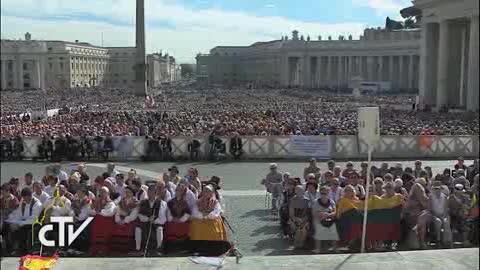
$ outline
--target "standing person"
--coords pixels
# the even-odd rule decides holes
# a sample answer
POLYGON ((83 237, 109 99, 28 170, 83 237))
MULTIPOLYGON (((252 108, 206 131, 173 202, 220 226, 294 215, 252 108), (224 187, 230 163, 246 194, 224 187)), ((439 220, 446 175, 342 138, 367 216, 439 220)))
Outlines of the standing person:
POLYGON ((303 177, 306 181, 308 175, 313 173, 318 184, 321 175, 320 171, 321 171, 319 167, 317 166, 317 162, 315 158, 311 158, 309 164, 309 166, 305 168, 303 173, 303 177))
POLYGON ((90 183, 90 178, 88 174, 87 173, 86 169, 86 165, 82 163, 78 165, 77 170, 80 175, 80 184, 87 185, 91 184, 90 183))
POLYGON ((346 180, 346 178, 342 175, 342 170, 340 166, 335 166, 333 170, 334 177, 338 179, 341 187, 345 187, 347 185, 346 180))
POLYGON ((464 163, 464 159, 463 157, 459 157, 457 160, 457 162, 454 167, 456 171, 457 170, 461 169, 465 171, 467 170, 467 166, 464 163))
POLYGON ((310 205, 310 207, 311 209, 314 203, 319 197, 320 196, 318 192, 317 193, 318 188, 318 184, 314 182, 308 182, 306 185, 306 193, 305 197, 309 199, 310 205))
POLYGON ((327 162, 327 166, 328 170, 332 171, 332 173, 335 167, 335 162, 334 160, 330 160, 327 162))
POLYGON ((237 132, 235 132, 234 131, 233 136, 230 140, 230 149, 229 147, 230 152, 236 161, 237 160, 240 158, 243 153, 243 145, 242 140, 237 132))
POLYGON ((32 196, 32 191, 25 187, 21 192, 21 199, 20 206, 11 214, 9 219, 6 221, 9 225, 13 235, 14 247, 18 247, 16 254, 22 256, 32 251, 35 243, 35 237, 38 233, 39 228, 38 225, 32 226, 42 210, 42 206, 40 202, 32 196), (34 238, 31 238, 33 234, 34 238))
POLYGON ((423 169, 422 166, 422 162, 420 160, 416 160, 414 164, 415 165, 414 170, 414 177, 417 178, 418 178, 420 173, 423 169))
POLYGON ((62 171, 62 167, 60 163, 55 163, 52 167, 53 172, 54 176, 58 179, 58 183, 62 181, 68 181, 69 176, 68 175, 63 169, 62 171))
POLYGON ((116 175, 115 180, 116 181, 115 190, 120 196, 120 197, 124 198, 125 196, 125 189, 128 187, 125 183, 124 175, 121 173, 120 173, 116 175))
POLYGON ((33 190, 33 174, 31 172, 27 172, 24 177, 24 182, 21 189, 26 188, 30 188, 28 189, 33 190))
POLYGON ((130 186, 133 190, 136 198, 138 201, 142 201, 148 198, 147 192, 144 191, 144 189, 142 189, 142 185, 140 181, 141 180, 136 179, 132 181, 130 186))
POLYGON ((333 248, 336 252, 336 243, 339 239, 337 230, 335 225, 336 209, 336 205, 334 201, 328 197, 330 192, 329 187, 323 186, 320 189, 320 198, 316 199, 313 203, 312 211, 314 227, 315 231, 314 237, 315 241, 315 253, 321 253, 322 241, 333 241, 333 248))
POLYGON ((291 234, 293 235, 294 243, 294 248, 303 248, 309 230, 309 226, 310 222, 309 218, 311 215, 311 210, 309 206, 310 204, 309 200, 305 196, 305 192, 302 186, 299 185, 295 187, 295 194, 290 201, 289 209, 289 213, 291 230, 291 234))
POLYGON ((48 197, 53 197, 57 188, 57 179, 53 176, 47 176, 47 180, 48 186, 45 187, 45 192, 50 196, 48 197))
POLYGON ((119 175, 119 171, 115 169, 115 164, 113 163, 108 163, 107 166, 107 172, 109 175, 109 177, 111 177, 115 178, 118 173, 119 175))
POLYGON ((329 198, 334 201, 335 204, 337 204, 340 199, 342 195, 343 190, 340 186, 340 181, 337 179, 339 178, 334 178, 329 187, 329 198))
MULTIPOLYGON (((266 191, 267 193, 271 194, 272 192, 273 191, 277 191, 277 185, 282 183, 283 178, 282 174, 278 172, 276 163, 271 163, 270 166, 270 171, 266 176, 266 178, 262 180, 261 184, 265 185, 266 191)), ((272 211, 276 211, 276 207, 277 205, 276 200, 277 199, 272 197, 271 205, 271 209, 272 211)))
POLYGON ((170 181, 171 181, 176 185, 178 184, 181 179, 181 177, 179 175, 179 170, 177 166, 172 166, 172 167, 168 169, 169 173, 169 177, 170 181))

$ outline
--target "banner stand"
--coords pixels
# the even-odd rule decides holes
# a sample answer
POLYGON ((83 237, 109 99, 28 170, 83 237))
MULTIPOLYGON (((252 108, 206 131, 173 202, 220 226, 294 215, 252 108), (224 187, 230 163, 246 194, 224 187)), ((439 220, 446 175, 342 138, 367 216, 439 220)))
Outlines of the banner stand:
POLYGON ((367 174, 365 187, 366 191, 365 193, 364 210, 362 231, 361 248, 361 253, 365 253, 365 248, 366 234, 368 214, 368 205, 371 176, 370 168, 371 168, 372 153, 375 145, 379 142, 380 138, 380 130, 379 107, 363 107, 358 109, 358 130, 359 142, 361 138, 366 142, 367 146, 368 155, 367 170, 367 174))

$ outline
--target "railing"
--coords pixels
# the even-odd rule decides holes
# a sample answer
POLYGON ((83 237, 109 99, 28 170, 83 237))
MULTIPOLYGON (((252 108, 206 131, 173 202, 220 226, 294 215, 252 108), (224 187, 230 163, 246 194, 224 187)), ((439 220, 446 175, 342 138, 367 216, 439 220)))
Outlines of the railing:
MULTIPOLYGON (((460 156, 467 158, 479 157, 479 135, 470 136, 382 136, 379 143, 375 147, 373 154, 374 159, 414 159, 431 158, 454 159, 460 156)), ((292 141, 290 136, 270 136, 268 137, 242 137, 244 154, 241 159, 305 159, 311 156, 292 151, 292 141)), ((363 141, 359 142, 357 136, 326 136, 330 145, 327 153, 321 158, 346 159, 364 159, 367 155, 366 145, 363 141)), ((147 140, 143 137, 135 137, 125 136, 123 137, 112 137, 114 150, 110 155, 112 159, 123 160, 137 160, 146 154, 147 140)), ((199 158, 206 159, 210 148, 207 137, 172 137, 172 154, 175 159, 185 159, 189 158, 188 143, 194 139, 200 141, 199 158)), ((38 156, 38 147, 42 138, 24 138, 24 157, 31 158, 38 156)), ((103 143, 93 142, 94 151, 103 147, 103 143)), ((226 144, 228 157, 229 153, 229 138, 223 137, 222 141, 226 144)))

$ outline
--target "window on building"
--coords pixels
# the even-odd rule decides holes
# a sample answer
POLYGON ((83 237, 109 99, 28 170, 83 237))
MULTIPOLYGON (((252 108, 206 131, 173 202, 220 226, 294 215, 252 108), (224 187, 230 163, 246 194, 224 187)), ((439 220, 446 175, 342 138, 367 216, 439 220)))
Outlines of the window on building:
POLYGON ((65 64, 61 63, 60 63, 59 67, 60 65, 60 70, 63 70, 64 66, 64 65, 65 64))
POLYGON ((12 71, 13 71, 13 64, 10 60, 7 65, 7 70, 12 71))
POLYGON ((123 80, 123 83, 126 84, 127 82, 127 80, 123 80))
POLYGON ((24 71, 28 69, 28 63, 23 63, 23 69, 24 71))
POLYGON ((53 68, 53 63, 49 63, 49 69, 52 70, 53 68))

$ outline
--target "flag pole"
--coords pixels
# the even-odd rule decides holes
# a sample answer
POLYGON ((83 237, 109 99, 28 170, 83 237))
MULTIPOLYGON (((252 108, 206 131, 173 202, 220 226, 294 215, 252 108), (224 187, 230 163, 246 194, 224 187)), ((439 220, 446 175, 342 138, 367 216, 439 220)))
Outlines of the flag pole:
POLYGON ((367 144, 368 157, 367 168, 366 184, 365 186, 366 190, 364 204, 364 210, 363 221, 362 232, 361 249, 361 253, 365 253, 366 230, 367 229, 368 207, 369 192, 370 184, 370 170, 371 162, 372 148, 371 144, 367 144))

